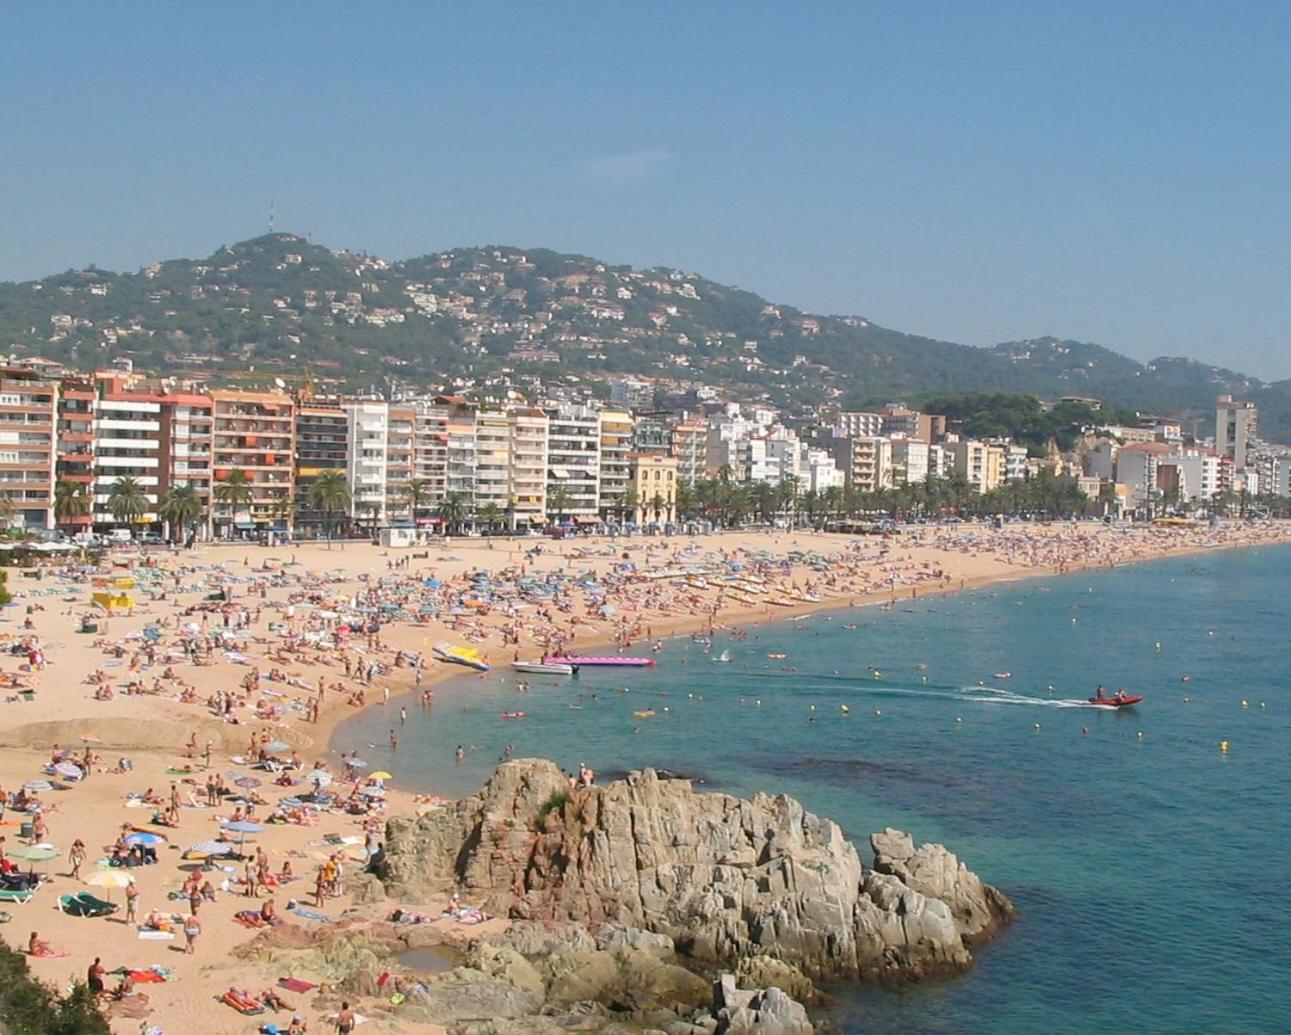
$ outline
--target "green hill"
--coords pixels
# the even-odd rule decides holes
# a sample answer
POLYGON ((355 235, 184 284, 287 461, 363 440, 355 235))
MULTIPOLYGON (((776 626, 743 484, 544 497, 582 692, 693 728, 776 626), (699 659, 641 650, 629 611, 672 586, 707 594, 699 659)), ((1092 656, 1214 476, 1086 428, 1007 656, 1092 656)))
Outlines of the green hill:
POLYGON ((1216 394, 1229 391, 1258 401, 1266 435, 1291 441, 1291 381, 1267 385, 1242 375, 1186 359, 1160 359, 1144 365, 1096 345, 1046 338, 981 349, 914 336, 874 325, 862 317, 814 315, 684 271, 610 266, 589 257, 498 246, 456 249, 397 262, 321 247, 294 235, 276 233, 222 248, 206 259, 165 261, 131 274, 79 269, 33 282, 0 284, 0 345, 18 356, 39 355, 85 369, 127 356, 141 369, 230 380, 313 375, 351 388, 392 381, 440 388, 458 378, 633 374, 654 377, 665 386, 723 385, 740 396, 811 405, 827 400, 854 407, 900 398, 913 401, 948 392, 1025 392, 1048 398, 1069 395, 1099 397, 1112 405, 1209 419, 1216 394))

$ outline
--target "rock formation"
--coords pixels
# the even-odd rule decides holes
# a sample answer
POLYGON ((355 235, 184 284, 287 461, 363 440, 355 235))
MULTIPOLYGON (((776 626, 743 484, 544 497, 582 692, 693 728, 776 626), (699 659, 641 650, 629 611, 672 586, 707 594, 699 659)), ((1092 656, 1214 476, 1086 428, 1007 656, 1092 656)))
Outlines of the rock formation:
MULTIPOLYGON (((1012 904, 937 844, 916 849, 910 836, 891 830, 874 835, 875 869, 865 871, 856 850, 834 822, 812 815, 791 797, 760 794, 748 801, 717 793, 696 794, 686 780, 662 780, 650 769, 605 786, 571 791, 562 772, 550 761, 529 759, 504 762, 481 791, 450 810, 388 823, 384 879, 390 892, 424 902, 453 882, 493 914, 613 932, 604 938, 613 951, 655 960, 667 941, 693 963, 731 968, 752 957, 772 957, 812 977, 888 980, 959 971, 971 966, 970 943, 988 936, 1014 914, 1012 904)), ((533 946, 511 946, 524 957, 533 946)), ((774 995, 765 1009, 779 1010, 774 995)))

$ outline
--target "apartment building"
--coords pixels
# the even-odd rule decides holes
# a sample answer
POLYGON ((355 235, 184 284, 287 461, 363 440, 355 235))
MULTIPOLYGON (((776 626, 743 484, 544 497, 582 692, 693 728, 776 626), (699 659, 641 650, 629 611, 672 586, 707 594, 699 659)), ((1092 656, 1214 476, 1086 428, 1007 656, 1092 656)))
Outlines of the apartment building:
POLYGON ((837 465, 843 472, 846 486, 856 492, 867 493, 892 486, 892 441, 886 438, 866 436, 853 436, 829 440, 828 448, 837 465))
POLYGON ((447 416, 446 427, 447 440, 444 476, 444 493, 459 498, 469 505, 473 505, 475 496, 476 470, 476 426, 474 409, 462 400, 454 400, 450 405, 447 416))
POLYGON ((876 438, 884 433, 884 414, 877 412, 849 411, 839 413, 834 426, 836 436, 843 437, 876 438))
POLYGON ((977 492, 986 493, 1003 484, 1005 451, 1002 446, 989 444, 967 438, 951 444, 955 474, 962 476, 977 492))
POLYGON ((112 490, 125 478, 130 478, 141 490, 146 502, 145 510, 135 517, 131 527, 137 532, 159 522, 158 507, 161 490, 162 447, 161 436, 161 403, 159 395, 125 390, 112 390, 113 385, 99 397, 95 406, 94 443, 93 522, 98 527, 122 526, 111 510, 112 490))
POLYGON ((679 483, 692 487, 700 480, 707 477, 707 446, 708 426, 706 422, 698 419, 684 419, 673 426, 671 433, 671 455, 678 460, 678 475, 679 483))
POLYGON ((212 478, 214 483, 212 525, 215 535, 287 528, 293 502, 295 454, 295 402, 283 393, 217 389, 213 391, 212 478), (234 471, 241 471, 246 478, 246 493, 227 488, 234 471))
POLYGON ((637 502, 632 513, 625 515, 625 519, 640 525, 673 521, 676 517, 676 494, 679 481, 679 464, 676 458, 657 453, 632 452, 629 457, 630 486, 637 502))
POLYGON ((56 449, 57 457, 55 481, 72 487, 82 496, 84 513, 55 516, 55 524, 71 533, 90 531, 93 524, 92 490, 94 479, 94 426, 95 406, 98 396, 93 377, 79 376, 65 378, 61 383, 57 402, 56 449))
MULTIPOLYGON (((192 532, 199 538, 209 538, 213 498, 212 441, 214 422, 214 406, 212 396, 199 392, 167 392, 160 395, 160 443, 159 488, 162 499, 170 488, 182 485, 192 490, 201 504, 202 514, 192 532)), ((169 529, 170 537, 177 538, 189 533, 190 529, 169 529)))
POLYGON ((6 511, 0 518, 0 524, 46 529, 54 526, 53 502, 57 451, 58 384, 31 372, 12 368, 1 368, 0 373, 0 498, 6 511))
POLYGON ((413 407, 391 404, 388 415, 387 449, 386 517, 388 522, 407 522, 413 518, 409 489, 414 470, 415 411, 413 407))
POLYGON ((909 438, 894 438, 891 444, 893 483, 898 486, 922 484, 928 478, 930 471, 930 456, 932 447, 927 442, 909 438))
POLYGON ((348 414, 338 403, 303 401, 295 409, 294 526, 298 534, 305 537, 319 537, 327 535, 336 516, 326 514, 314 505, 310 499, 312 487, 320 475, 329 472, 347 473, 348 441, 348 414))
POLYGON ((1254 403, 1235 399, 1230 395, 1222 395, 1217 398, 1216 415, 1215 448, 1218 455, 1232 460, 1237 470, 1244 470, 1248 464, 1248 453, 1256 443, 1258 428, 1258 407, 1254 403))
POLYGON ((547 487, 547 504, 552 517, 586 523, 596 522, 599 512, 600 427, 598 414, 587 407, 563 404, 549 412, 547 487))
POLYGON ((510 460, 511 428, 508 413, 501 410, 478 410, 475 414, 475 468, 474 513, 479 524, 481 514, 494 513, 491 523, 496 524, 499 515, 505 515, 510 507, 510 460))
POLYGON ((440 403, 421 402, 413 408, 413 465, 412 478, 419 483, 422 495, 415 518, 420 522, 429 520, 426 516, 443 497, 446 491, 449 410, 447 406, 440 403))
POLYGON ((599 426, 599 448, 600 458, 598 488, 598 511, 603 519, 620 519, 624 517, 622 510, 624 496, 631 482, 631 459, 634 423, 632 415, 626 411, 616 410, 603 410, 598 414, 599 426))
POLYGON ((350 491, 350 518, 363 527, 375 527, 384 524, 387 492, 387 458, 389 405, 382 400, 363 400, 342 403, 347 419, 346 477, 350 491))
POLYGON ((530 407, 516 407, 508 412, 510 428, 510 519, 512 528, 521 530, 545 524, 547 520, 547 489, 549 418, 543 410, 530 407))

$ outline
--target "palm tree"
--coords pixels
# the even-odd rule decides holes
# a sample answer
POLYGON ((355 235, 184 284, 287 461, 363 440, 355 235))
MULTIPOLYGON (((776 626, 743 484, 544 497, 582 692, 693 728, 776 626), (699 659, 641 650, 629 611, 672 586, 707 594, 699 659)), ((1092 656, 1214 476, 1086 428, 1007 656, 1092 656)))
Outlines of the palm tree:
POLYGON ((666 508, 667 502, 662 493, 656 491, 650 500, 650 508, 653 513, 655 524, 659 522, 661 514, 666 508))
POLYGON ((113 483, 110 490, 108 502, 108 510, 116 521, 127 526, 135 523, 148 511, 149 501, 142 488, 133 476, 122 476, 113 483))
POLYGON ((11 527, 17 515, 18 511, 13 499, 6 495, 0 495, 0 526, 6 529, 11 527))
POLYGON ((618 509, 621 522, 637 522, 637 513, 640 508, 640 496, 635 487, 628 487, 621 498, 618 509))
POLYGON ((679 519, 684 519, 692 515, 696 503, 694 487, 684 482, 679 482, 676 486, 674 504, 674 510, 679 519))
POLYGON ((289 495, 284 494, 274 499, 271 510, 274 521, 290 532, 294 513, 294 502, 289 495))
POLYGON ((168 488, 162 498, 158 510, 159 516, 166 522, 168 529, 168 537, 180 539, 198 522, 204 511, 203 501, 194 489, 188 485, 180 484, 168 488))
POLYGON ((235 469, 215 488, 215 499, 229 508, 230 532, 235 521, 238 510, 244 508, 249 510, 253 500, 253 490, 249 476, 243 470, 235 469))
POLYGON ((348 510, 351 499, 351 491, 343 473, 338 470, 327 470, 317 476, 309 486, 308 499, 310 507, 322 513, 327 530, 328 545, 330 549, 334 528, 334 514, 348 510))
POLYGON ((404 494, 409 502, 414 523, 423 504, 429 501, 432 487, 430 482, 424 479, 412 478, 403 488, 404 494))
POLYGON ((88 515, 91 509, 91 500, 88 484, 66 481, 59 481, 55 488, 54 501, 54 513, 57 524, 74 524, 74 519, 88 515))
POLYGON ((443 523, 446 534, 452 528, 460 529, 461 523, 465 521, 469 513, 468 501, 464 494, 457 492, 448 492, 441 500, 438 507, 438 513, 443 523))
POLYGON ((562 521, 571 504, 571 497, 569 492, 564 486, 558 485, 548 493, 547 506, 549 511, 554 512, 558 524, 562 521))
POLYGON ((494 531, 503 520, 503 510, 494 502, 490 501, 481 507, 478 514, 479 519, 485 530, 494 531))

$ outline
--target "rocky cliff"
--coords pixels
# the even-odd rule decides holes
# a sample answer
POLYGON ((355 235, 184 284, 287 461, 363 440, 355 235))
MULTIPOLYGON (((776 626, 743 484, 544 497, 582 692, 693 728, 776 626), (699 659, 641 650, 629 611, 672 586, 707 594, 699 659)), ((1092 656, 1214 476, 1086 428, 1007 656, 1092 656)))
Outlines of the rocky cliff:
POLYGON ((687 780, 661 780, 649 769, 607 786, 571 791, 561 771, 549 761, 528 759, 504 763, 480 792, 447 811, 389 821, 384 878, 390 893, 423 902, 453 883, 492 913, 537 921, 571 921, 597 931, 611 923, 666 936, 680 954, 702 964, 732 967, 751 957, 775 957, 814 977, 889 980, 960 971, 971 966, 970 944, 991 934, 1015 912, 1005 895, 985 884, 940 844, 915 848, 910 836, 891 829, 872 837, 875 865, 868 869, 835 822, 815 816, 790 797, 760 794, 749 800, 713 793, 696 794, 687 780))

